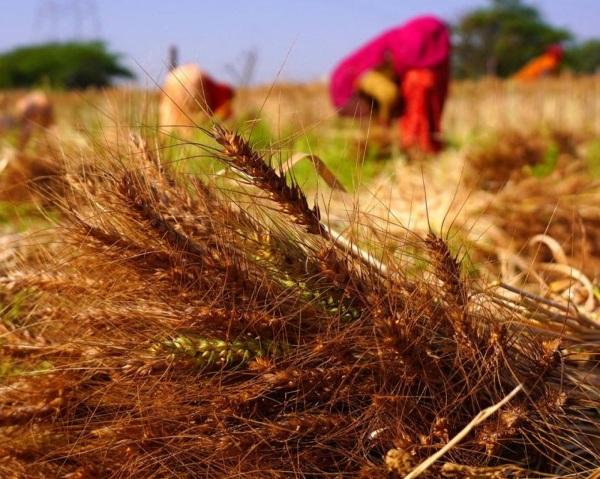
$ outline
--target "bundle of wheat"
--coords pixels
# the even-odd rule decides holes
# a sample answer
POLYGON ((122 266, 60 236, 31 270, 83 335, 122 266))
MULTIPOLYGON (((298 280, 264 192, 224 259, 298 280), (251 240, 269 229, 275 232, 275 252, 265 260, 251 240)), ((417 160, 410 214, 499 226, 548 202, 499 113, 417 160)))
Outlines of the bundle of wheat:
POLYGON ((593 470, 600 460, 597 349, 599 326, 570 307, 515 290, 511 297, 469 282, 441 237, 408 233, 398 255, 384 252, 377 259, 335 234, 299 188, 274 169, 239 136, 218 128, 213 134, 221 148, 211 152, 236 174, 237 183, 224 185, 176 175, 140 142, 125 162, 123 151, 108 151, 105 163, 85 177, 69 176, 71 194, 64 200, 65 220, 55 242, 38 251, 38 259, 2 276, 2 386, 0 390, 0 474, 4 477, 157 477, 383 477, 535 477, 580 475, 593 470))
POLYGON ((467 167, 464 180, 469 187, 497 192, 509 181, 519 181, 538 171, 541 175, 549 173, 558 168, 562 169, 572 163, 577 153, 578 140, 570 133, 563 131, 555 130, 542 134, 525 133, 515 130, 508 130, 500 132, 493 140, 485 141, 469 150, 466 155, 467 167))
MULTIPOLYGON (((566 153, 559 155, 554 170, 538 175, 520 171, 497 192, 474 188, 468 180, 474 170, 460 152, 448 152, 432 163, 421 165, 399 165, 395 176, 386 176, 372 186, 370 192, 362 192, 359 199, 362 207, 359 218, 361 227, 376 231, 380 238, 403 238, 407 228, 424 235, 432 228, 450 237, 454 251, 463 255, 466 251, 460 245, 467 245, 469 260, 483 276, 521 286, 545 295, 554 296, 554 289, 560 285, 559 294, 571 295, 573 286, 583 289, 583 301, 576 301, 590 310, 598 308, 596 287, 591 284, 599 278, 600 212, 598 208, 600 183, 591 177, 584 161, 576 155, 575 143, 569 135, 554 133, 557 142, 566 153), (544 246, 549 241, 536 241, 540 234, 550 239, 551 247, 544 246), (381 218, 389 219, 381 229, 381 218)), ((349 223, 342 213, 353 209, 347 198, 335 199, 335 219, 341 228, 349 223)))
MULTIPOLYGON (((557 241, 569 258, 567 263, 586 272, 592 278, 600 276, 600 265, 598 261, 600 254, 600 183, 576 171, 571 173, 562 171, 543 178, 528 178, 506 187, 490 201, 486 214, 493 216, 493 223, 508 235, 519 250, 523 250, 531 238, 540 234, 547 234, 557 241)), ((545 260, 551 259, 551 251, 543 251, 545 260)))

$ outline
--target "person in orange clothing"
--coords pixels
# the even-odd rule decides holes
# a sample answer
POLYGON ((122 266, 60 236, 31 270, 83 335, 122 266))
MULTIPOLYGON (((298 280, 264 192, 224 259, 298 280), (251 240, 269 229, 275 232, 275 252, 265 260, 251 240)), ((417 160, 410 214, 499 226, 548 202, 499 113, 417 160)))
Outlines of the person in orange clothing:
POLYGON ((331 77, 330 92, 333 105, 341 116, 374 116, 379 126, 387 127, 393 119, 398 118, 398 128, 401 146, 407 150, 420 150, 426 153, 435 153, 441 150, 440 129, 441 117, 448 90, 451 45, 449 29, 444 22, 433 16, 417 17, 403 25, 383 33, 344 59, 335 69, 331 77))
POLYGON ((184 64, 173 69, 167 74, 162 88, 159 108, 160 126, 167 131, 178 131, 190 134, 197 123, 201 123, 211 118, 223 121, 232 115, 232 103, 234 95, 234 89, 229 85, 218 82, 194 64, 184 64))
POLYGON ((408 71, 402 83, 402 95, 405 100, 403 115, 399 118, 400 139, 402 147, 407 150, 416 148, 426 153, 438 153, 442 147, 442 142, 440 138, 442 112, 447 93, 447 89, 449 73, 447 67, 433 69, 416 69, 408 71))
POLYGON ((556 73, 560 67, 564 52, 563 48, 559 45, 555 44, 546 49, 545 53, 533 59, 518 71, 513 77, 514 79, 522 81, 529 81, 533 80, 556 73))

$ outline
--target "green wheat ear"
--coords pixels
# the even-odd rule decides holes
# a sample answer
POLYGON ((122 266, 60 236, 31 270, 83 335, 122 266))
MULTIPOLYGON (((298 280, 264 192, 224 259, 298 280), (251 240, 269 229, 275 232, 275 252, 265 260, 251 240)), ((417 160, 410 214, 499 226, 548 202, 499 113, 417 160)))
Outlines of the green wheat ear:
POLYGON ((359 309, 351 305, 351 301, 340 299, 336 299, 332 294, 311 290, 306 282, 293 280, 286 272, 286 276, 279 280, 281 285, 287 288, 299 289, 301 296, 304 300, 312 302, 324 311, 332 315, 339 315, 342 320, 346 322, 359 319, 362 314, 359 309))
POLYGON ((233 366, 243 364, 253 359, 269 356, 280 356, 287 348, 283 345, 267 340, 248 338, 227 341, 219 339, 210 339, 198 337, 179 335, 174 338, 161 341, 151 347, 151 352, 157 356, 166 353, 173 359, 191 359, 196 367, 202 368, 217 365, 224 365, 233 366))

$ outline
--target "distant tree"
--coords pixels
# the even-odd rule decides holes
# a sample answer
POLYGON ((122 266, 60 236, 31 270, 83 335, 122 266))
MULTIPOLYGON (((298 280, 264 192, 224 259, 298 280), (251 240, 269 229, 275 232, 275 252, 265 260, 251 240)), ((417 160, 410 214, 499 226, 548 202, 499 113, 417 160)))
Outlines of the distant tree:
POLYGON ((473 10, 464 15, 454 27, 454 65, 456 77, 476 77, 486 74, 497 75, 503 77, 509 76, 534 57, 542 53, 548 45, 569 40, 571 36, 570 32, 549 25, 535 7, 526 4, 519 0, 490 0, 490 6, 473 10))
POLYGON ((578 44, 573 45, 566 51, 565 60, 565 65, 569 68, 576 72, 588 74, 598 73, 600 69, 600 40, 594 39, 578 44))
POLYGON ((110 85, 115 77, 134 78, 132 72, 122 65, 118 54, 109 52, 103 42, 77 42, 49 43, 18 48, 0 55, 0 88, 13 88, 38 86, 42 84, 55 88, 80 89, 92 86, 101 87, 110 85))

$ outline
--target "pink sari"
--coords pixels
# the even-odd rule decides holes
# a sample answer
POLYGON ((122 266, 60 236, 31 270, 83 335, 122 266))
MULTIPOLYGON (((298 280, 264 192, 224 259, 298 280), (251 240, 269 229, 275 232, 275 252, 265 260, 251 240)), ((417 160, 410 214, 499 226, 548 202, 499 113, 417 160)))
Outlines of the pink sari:
POLYGON ((379 66, 385 61, 386 53, 391 57, 396 72, 401 79, 407 71, 414 69, 436 68, 448 64, 450 52, 450 41, 448 27, 440 20, 433 16, 424 16, 415 18, 404 25, 390 30, 375 38, 343 60, 335 69, 331 78, 330 93, 333 105, 337 108, 343 107, 353 96, 357 79, 364 73, 379 66))

